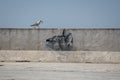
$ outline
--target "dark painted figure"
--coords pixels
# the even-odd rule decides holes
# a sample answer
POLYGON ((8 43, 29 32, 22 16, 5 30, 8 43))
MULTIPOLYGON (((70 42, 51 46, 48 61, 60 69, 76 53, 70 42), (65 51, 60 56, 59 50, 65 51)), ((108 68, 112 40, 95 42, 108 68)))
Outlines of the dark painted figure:
POLYGON ((65 29, 64 29, 62 33, 62 35, 56 35, 51 38, 49 38, 46 40, 47 44, 47 46, 55 50, 72 50, 73 46, 73 40, 72 33, 71 33, 65 29))

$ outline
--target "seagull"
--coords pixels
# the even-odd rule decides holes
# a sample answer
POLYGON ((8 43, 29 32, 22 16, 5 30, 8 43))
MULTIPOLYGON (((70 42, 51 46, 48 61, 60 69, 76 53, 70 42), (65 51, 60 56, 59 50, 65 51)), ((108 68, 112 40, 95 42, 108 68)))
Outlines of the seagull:
POLYGON ((42 22, 44 21, 40 20, 31 25, 31 27, 34 26, 34 28, 38 28, 41 23, 44 23, 42 22))

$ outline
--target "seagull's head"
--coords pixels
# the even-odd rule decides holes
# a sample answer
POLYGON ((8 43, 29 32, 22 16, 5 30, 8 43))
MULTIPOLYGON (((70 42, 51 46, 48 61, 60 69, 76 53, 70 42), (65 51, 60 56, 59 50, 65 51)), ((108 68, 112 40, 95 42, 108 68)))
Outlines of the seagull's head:
POLYGON ((40 23, 43 23, 42 19, 41 21, 40 19, 40 23))

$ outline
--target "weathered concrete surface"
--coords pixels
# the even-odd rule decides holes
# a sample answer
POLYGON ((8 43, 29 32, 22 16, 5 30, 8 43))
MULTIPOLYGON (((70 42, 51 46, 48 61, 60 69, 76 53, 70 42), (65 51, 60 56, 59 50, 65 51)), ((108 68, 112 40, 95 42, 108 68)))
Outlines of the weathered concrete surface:
POLYGON ((5 62, 10 61, 8 62, 13 61, 22 61, 20 62, 24 61, 22 62, 26 61, 30 61, 45 62, 65 62, 72 63, 70 62, 75 63, 73 62, 77 63, 81 63, 79 62, 85 63, 83 62, 90 63, 120 63, 120 52, 116 52, 100 51, 35 51, 37 50, 33 51, 17 50, 0 50, 0 61, 7 61, 5 62))
MULTIPOLYGON (((31 28, 26 29, 18 28, 19 29, 11 28, 7 28, 9 29, 4 28, 0 28, 0 50, 52 50, 46 46, 46 39, 47 39, 55 35, 59 35, 62 34, 63 29, 45 29, 29 29, 31 28)), ((72 33, 74 40, 73 44, 74 46, 73 50, 91 51, 120 51, 120 29, 66 29, 68 30, 72 33)))
POLYGON ((87 64, 79 63, 81 64, 71 63, 0 63, 1 67, 0 65, 0 80, 120 80, 120 64, 87 64))

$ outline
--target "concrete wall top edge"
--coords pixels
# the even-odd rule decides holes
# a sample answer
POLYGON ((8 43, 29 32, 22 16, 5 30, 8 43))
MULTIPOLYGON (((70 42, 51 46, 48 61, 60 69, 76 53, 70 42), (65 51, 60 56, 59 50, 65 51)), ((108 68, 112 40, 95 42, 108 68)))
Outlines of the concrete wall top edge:
POLYGON ((14 30, 51 30, 64 29, 77 30, 120 30, 120 28, 36 28, 38 29, 32 28, 0 28, 0 30, 4 29, 5 30, 9 30, 7 29, 11 30, 9 29, 14 30))

